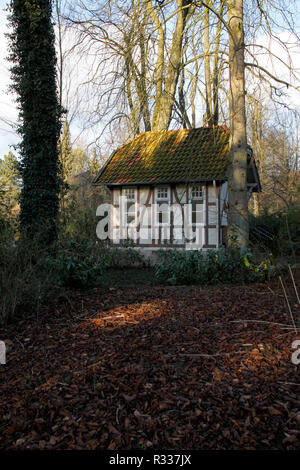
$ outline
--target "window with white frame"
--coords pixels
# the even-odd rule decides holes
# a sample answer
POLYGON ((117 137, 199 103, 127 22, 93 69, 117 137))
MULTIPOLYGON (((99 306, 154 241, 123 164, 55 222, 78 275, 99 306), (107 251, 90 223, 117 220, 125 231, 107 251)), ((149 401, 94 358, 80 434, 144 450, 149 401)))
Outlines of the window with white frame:
POLYGON ((168 200, 168 188, 167 186, 163 186, 161 187, 157 187, 157 199, 160 200, 168 200))
POLYGON ((158 186, 156 189, 156 197, 157 217, 157 221, 158 225, 168 225, 169 223, 169 187, 167 186, 158 186))
POLYGON ((124 225, 126 226, 133 225, 135 221, 136 217, 136 189, 134 188, 126 188, 123 190, 124 212, 124 225))
POLYGON ((191 189, 191 197, 192 199, 203 200, 203 190, 202 185, 196 184, 198 185, 193 185, 191 189))
POLYGON ((204 198, 203 189, 202 185, 198 184, 191 186, 190 191, 190 214, 191 224, 194 225, 202 225, 203 223, 204 198))

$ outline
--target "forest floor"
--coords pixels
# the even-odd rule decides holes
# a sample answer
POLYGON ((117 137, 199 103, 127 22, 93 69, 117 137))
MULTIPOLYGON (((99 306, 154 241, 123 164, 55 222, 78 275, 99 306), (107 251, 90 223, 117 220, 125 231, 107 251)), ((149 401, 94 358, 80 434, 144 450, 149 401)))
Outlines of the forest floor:
POLYGON ((101 450, 154 449, 300 449, 300 366, 292 363, 292 342, 299 338, 300 318, 299 304, 291 303, 299 335, 294 330, 279 282, 209 288, 193 287, 163 287, 149 284, 145 274, 144 285, 101 287, 84 291, 72 291, 59 298, 39 315, 1 329, 0 338, 7 344, 7 365, 0 365, 0 449, 96 449, 101 450))

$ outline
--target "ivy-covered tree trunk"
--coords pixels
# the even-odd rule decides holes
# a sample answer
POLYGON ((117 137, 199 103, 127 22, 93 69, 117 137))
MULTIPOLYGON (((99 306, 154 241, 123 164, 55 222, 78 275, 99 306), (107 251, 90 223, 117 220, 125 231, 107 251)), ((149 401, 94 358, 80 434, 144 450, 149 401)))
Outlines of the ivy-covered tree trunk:
POLYGON ((53 25, 51 21, 51 0, 12 0, 9 6, 12 31, 10 35, 10 59, 13 63, 11 70, 13 81, 13 88, 17 94, 19 109, 20 125, 18 130, 22 137, 20 147, 23 183, 20 204, 21 208, 20 221, 22 232, 34 237, 37 231, 42 235, 40 240, 44 244, 49 244, 56 239, 56 220, 58 209, 59 177, 58 178, 59 163, 58 142, 60 130, 59 116, 60 110, 57 93, 56 82, 56 62, 53 25))

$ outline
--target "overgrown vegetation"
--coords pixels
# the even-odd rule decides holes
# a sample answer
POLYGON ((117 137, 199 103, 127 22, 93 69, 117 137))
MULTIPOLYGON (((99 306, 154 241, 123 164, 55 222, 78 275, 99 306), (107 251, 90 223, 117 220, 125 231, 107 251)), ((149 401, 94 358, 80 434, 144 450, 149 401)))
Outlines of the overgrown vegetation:
POLYGON ((126 286, 126 272, 130 271, 130 282, 137 284, 209 285, 252 282, 269 280, 276 275, 278 264, 280 269, 290 261, 293 265, 299 259, 300 247, 300 210, 296 208, 286 214, 278 213, 252 218, 250 236, 254 254, 249 252, 241 256, 233 256, 227 252, 210 251, 204 252, 196 250, 191 251, 163 250, 159 253, 159 262, 145 273, 140 267, 147 267, 147 262, 140 253, 130 246, 125 246, 121 249, 110 247, 91 235, 95 230, 95 217, 92 211, 77 210, 75 204, 65 209, 67 216, 60 221, 58 239, 52 246, 51 250, 42 248, 34 241, 19 237, 18 233, 5 219, 0 217, 1 238, 0 243, 0 323, 5 323, 31 314, 38 315, 42 307, 59 293, 71 288, 88 288, 94 286, 110 286, 110 278, 114 287, 126 286))
POLYGON ((257 217, 251 216, 250 221, 250 243, 262 252, 271 252, 274 257, 279 258, 291 258, 296 262, 300 254, 300 211, 299 206, 294 206, 288 211, 279 211, 272 213, 266 213, 257 217))
POLYGON ((50 299, 56 293, 56 286, 53 282, 52 276, 48 269, 45 262, 48 255, 48 250, 43 250, 34 241, 23 238, 21 242, 15 242, 8 235, 6 230, 2 235, 0 245, 0 323, 5 323, 17 318, 29 315, 38 315, 41 304, 50 299))
POLYGON ((155 269, 155 274, 158 280, 178 285, 182 284, 193 284, 206 285, 230 283, 245 283, 270 279, 275 273, 274 267, 270 258, 268 258, 259 264, 253 262, 250 252, 246 254, 235 257, 228 252, 210 251, 204 252, 200 250, 184 251, 173 250, 163 251, 161 250, 159 254, 160 260, 155 269))
MULTIPOLYGON (((110 275, 114 278, 113 284, 118 285, 117 276, 121 277, 121 284, 126 284, 126 269, 130 266, 146 266, 143 256, 130 247, 126 247, 121 250, 107 246, 95 238, 87 235, 88 226, 81 234, 78 227, 74 237, 69 236, 62 227, 56 242, 50 246, 42 248, 37 241, 42 237, 38 232, 35 239, 23 237, 18 238, 18 234, 0 218, 0 324, 8 323, 32 315, 39 315, 41 308, 56 296, 62 293, 66 294, 66 290, 80 288, 88 288, 98 285, 109 286, 110 275), (110 274, 110 270, 115 271, 110 274)), ((139 274, 137 270, 131 277, 131 283, 135 277, 135 283, 139 283, 139 274)), ((147 283, 150 283, 151 274, 147 273, 146 278, 147 283)), ((73 222, 75 228, 77 219, 73 222)))
POLYGON ((109 259, 109 253, 96 243, 91 242, 87 239, 79 241, 65 239, 59 241, 57 248, 57 254, 55 258, 50 256, 46 258, 46 264, 49 268, 52 277, 55 284, 62 287, 92 287, 102 276, 109 259))
MULTIPOLYGON (((159 262, 145 273, 140 267, 147 267, 147 262, 140 253, 130 247, 119 249, 110 247, 96 239, 92 240, 78 231, 75 237, 71 237, 61 230, 57 242, 53 244, 51 249, 41 249, 37 243, 25 238, 16 240, 12 228, 1 231, 0 254, 0 324, 32 314, 38 315, 42 306, 61 292, 74 288, 89 288, 97 285, 110 286, 109 280, 112 275, 114 287, 126 286, 127 271, 134 271, 129 277, 136 284, 210 285, 258 282, 269 280, 275 276, 277 263, 279 258, 271 253, 277 253, 268 237, 269 244, 255 244, 261 247, 260 256, 254 256, 249 252, 240 256, 233 256, 229 252, 192 250, 193 251, 163 250, 159 251, 159 262)), ((274 223, 274 243, 276 248, 278 241, 277 236, 283 237, 281 245, 288 253, 299 253, 297 216, 289 217, 289 232, 294 245, 291 245, 285 231, 282 218, 269 216, 274 223)), ((264 227, 270 231, 271 223, 264 227)), ((262 221, 267 225, 267 215, 262 221)))
MULTIPOLYGON (((23 237, 15 242, 11 232, 3 231, 0 243, 0 323, 6 323, 12 320, 31 315, 39 315, 40 307, 51 300, 56 295, 67 288, 90 287, 97 283, 101 282, 101 277, 108 260, 108 253, 102 246, 87 240, 70 240, 66 238, 59 238, 56 243, 49 247, 42 249, 40 245, 30 238, 23 237)), ((37 234, 37 240, 41 235, 37 234)))

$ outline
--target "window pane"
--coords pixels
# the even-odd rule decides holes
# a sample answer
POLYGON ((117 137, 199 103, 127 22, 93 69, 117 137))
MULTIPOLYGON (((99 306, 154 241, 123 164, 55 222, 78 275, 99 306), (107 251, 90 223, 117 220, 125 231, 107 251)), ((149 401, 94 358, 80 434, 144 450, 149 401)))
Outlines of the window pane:
POLYGON ((128 201, 127 203, 126 201, 125 212, 126 224, 128 225, 133 222, 134 222, 135 218, 135 204, 130 201, 128 201))
POLYGON ((200 185, 194 185, 192 188, 191 195, 193 199, 203 199, 203 195, 202 186, 200 185))
POLYGON ((135 189, 133 188, 126 188, 124 191, 125 196, 127 200, 135 201, 135 189))
POLYGON ((158 204, 157 207, 158 217, 157 217, 159 225, 160 224, 168 224, 169 222, 169 207, 167 203, 160 203, 162 204, 158 204))
POLYGON ((202 222, 203 204, 199 201, 192 201, 192 224, 197 224, 202 222))
POLYGON ((192 211, 192 224, 196 224, 196 212, 192 211))
POLYGON ((168 217, 168 212, 164 212, 160 213, 162 214, 162 222, 163 224, 167 224, 169 222, 168 217))
POLYGON ((157 199, 168 199, 168 187, 158 187, 157 190, 157 199))

